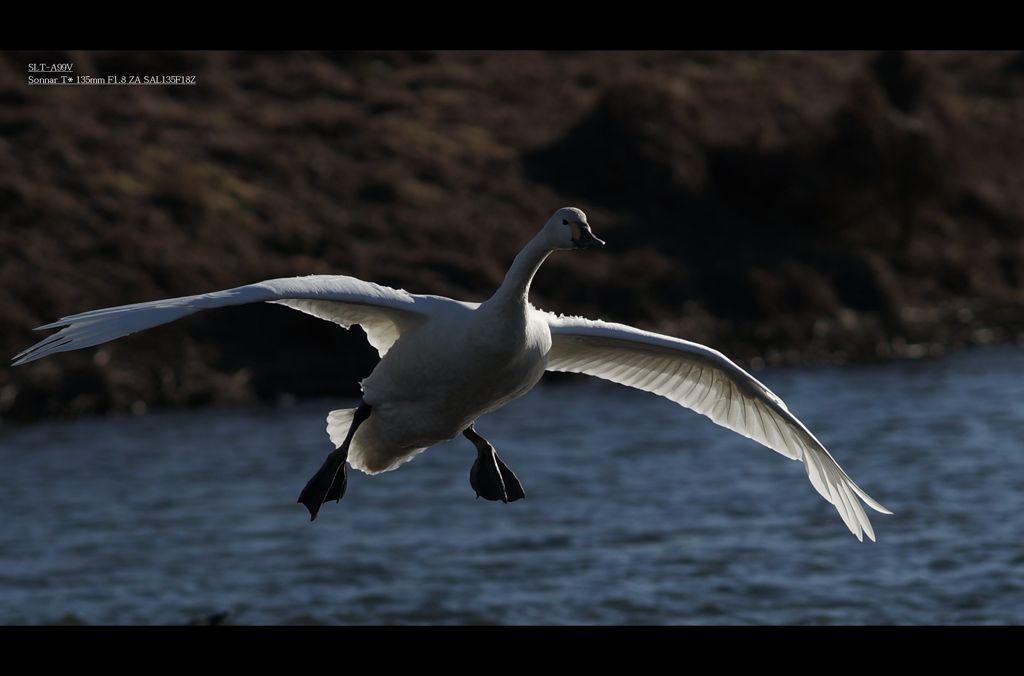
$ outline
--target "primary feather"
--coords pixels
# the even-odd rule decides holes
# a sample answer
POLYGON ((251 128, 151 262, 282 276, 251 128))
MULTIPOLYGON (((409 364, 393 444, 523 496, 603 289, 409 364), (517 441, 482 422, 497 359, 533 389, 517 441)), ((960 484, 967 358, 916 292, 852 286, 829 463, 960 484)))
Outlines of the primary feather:
POLYGON ((93 346, 143 330, 171 322, 202 310, 258 302, 275 302, 338 323, 347 328, 353 324, 361 324, 367 332, 370 342, 383 356, 404 329, 424 319, 417 309, 417 298, 406 292, 345 276, 310 275, 303 277, 274 279, 222 291, 95 310, 69 316, 36 329, 63 329, 15 356, 13 365, 21 365, 57 353, 93 346))

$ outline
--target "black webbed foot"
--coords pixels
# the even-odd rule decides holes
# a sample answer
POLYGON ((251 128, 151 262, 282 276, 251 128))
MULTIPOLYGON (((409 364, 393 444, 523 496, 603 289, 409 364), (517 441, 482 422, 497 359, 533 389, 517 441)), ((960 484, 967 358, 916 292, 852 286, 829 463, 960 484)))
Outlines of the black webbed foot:
POLYGON ((340 500, 347 487, 347 469, 345 465, 347 458, 347 447, 333 451, 318 471, 308 482, 300 494, 298 501, 306 506, 310 513, 310 521, 315 519, 322 504, 330 500, 340 500))
POLYGON ((352 422, 343 444, 337 449, 329 454, 326 460, 314 476, 307 482, 298 499, 310 512, 310 521, 315 520, 321 505, 330 500, 339 501, 344 495, 347 488, 347 470, 346 463, 350 444, 354 435, 360 424, 368 418, 371 412, 371 407, 362 401, 354 413, 352 422))
POLYGON ((464 431, 464 435, 474 443, 477 449, 477 457, 470 471, 470 483, 478 497, 494 501, 510 502, 524 498, 525 494, 521 484, 515 474, 502 461, 491 444, 481 436, 471 426, 464 431))

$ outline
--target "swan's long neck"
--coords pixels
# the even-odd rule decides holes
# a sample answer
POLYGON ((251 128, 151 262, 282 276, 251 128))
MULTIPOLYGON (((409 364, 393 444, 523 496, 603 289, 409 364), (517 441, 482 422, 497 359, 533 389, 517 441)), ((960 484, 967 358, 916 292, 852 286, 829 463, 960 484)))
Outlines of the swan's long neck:
POLYGON ((544 240, 543 233, 539 233, 518 254, 500 286, 487 303, 502 304, 510 302, 526 304, 532 280, 541 265, 552 251, 550 247, 544 240))

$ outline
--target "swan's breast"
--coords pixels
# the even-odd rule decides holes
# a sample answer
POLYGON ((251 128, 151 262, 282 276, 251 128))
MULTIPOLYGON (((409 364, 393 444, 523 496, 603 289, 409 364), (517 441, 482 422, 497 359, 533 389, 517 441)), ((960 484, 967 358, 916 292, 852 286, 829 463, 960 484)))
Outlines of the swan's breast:
POLYGON ((521 318, 474 312, 420 328, 405 335, 396 343, 364 383, 364 398, 372 405, 387 402, 423 402, 461 421, 467 417, 471 420, 525 393, 537 383, 543 374, 551 344, 550 331, 545 321, 532 313, 521 318))

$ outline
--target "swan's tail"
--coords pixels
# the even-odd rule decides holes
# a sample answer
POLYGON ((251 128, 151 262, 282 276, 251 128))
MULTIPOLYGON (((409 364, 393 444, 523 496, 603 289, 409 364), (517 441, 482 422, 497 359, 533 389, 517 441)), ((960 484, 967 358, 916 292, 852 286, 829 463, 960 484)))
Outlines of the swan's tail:
MULTIPOLYGON (((352 422, 356 408, 332 410, 327 417, 327 432, 331 441, 337 448, 342 446, 352 422)), ((366 448, 363 442, 366 440, 366 429, 363 434, 355 436, 350 443, 347 460, 348 464, 354 468, 369 474, 378 473, 369 468, 366 448)))
POLYGON ((332 442, 336 448, 341 446, 350 427, 356 408, 331 410, 327 417, 327 432, 332 442))
MULTIPOLYGON (((426 449, 425 447, 415 448, 398 448, 378 436, 378 431, 372 420, 365 426, 361 427, 359 432, 351 441, 347 461, 351 467, 367 474, 372 475, 396 469, 426 449)), ((355 413, 356 409, 339 409, 330 412, 327 417, 327 433, 337 448, 343 443, 355 413)))

